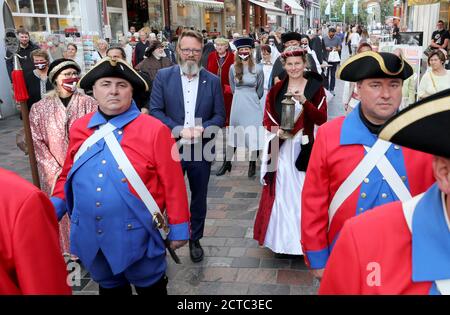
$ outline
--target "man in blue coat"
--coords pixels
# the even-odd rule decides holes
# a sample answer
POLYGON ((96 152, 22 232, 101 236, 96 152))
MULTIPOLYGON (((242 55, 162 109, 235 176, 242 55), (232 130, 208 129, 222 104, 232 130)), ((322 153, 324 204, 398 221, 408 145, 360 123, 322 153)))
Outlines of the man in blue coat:
POLYGON ((191 214, 191 237, 189 242, 190 254, 192 262, 199 262, 203 259, 204 253, 199 241, 203 235, 207 206, 207 191, 211 168, 211 163, 214 158, 214 135, 225 123, 225 111, 220 79, 216 76, 201 68, 201 60, 203 44, 203 38, 200 33, 193 31, 186 31, 180 37, 177 48, 178 65, 168 68, 161 69, 154 80, 150 103, 150 114, 160 120, 169 127, 180 145, 181 160, 183 171, 187 174, 192 194, 190 210, 191 214))

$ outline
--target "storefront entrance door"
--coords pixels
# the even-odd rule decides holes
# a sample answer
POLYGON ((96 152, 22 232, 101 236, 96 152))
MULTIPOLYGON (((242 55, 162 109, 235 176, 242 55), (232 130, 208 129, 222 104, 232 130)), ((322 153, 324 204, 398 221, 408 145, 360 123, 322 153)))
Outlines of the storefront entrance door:
POLYGON ((118 10, 109 8, 108 7, 109 21, 111 28, 112 41, 114 42, 118 42, 119 37, 125 34, 127 23, 125 16, 122 10, 118 10))

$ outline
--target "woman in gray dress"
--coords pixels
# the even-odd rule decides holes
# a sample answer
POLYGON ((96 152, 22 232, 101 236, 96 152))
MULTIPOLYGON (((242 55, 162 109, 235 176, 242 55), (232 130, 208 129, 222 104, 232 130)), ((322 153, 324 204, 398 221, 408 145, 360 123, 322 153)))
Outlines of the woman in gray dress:
POLYGON ((260 101, 264 93, 264 74, 262 64, 255 64, 252 55, 252 50, 254 47, 254 42, 252 38, 245 37, 237 39, 233 42, 237 49, 234 65, 231 66, 229 74, 230 80, 230 84, 233 94, 233 98, 230 117, 228 144, 227 152, 224 163, 216 176, 220 176, 231 170, 231 158, 237 147, 246 147, 249 151, 249 158, 250 162, 249 166, 248 177, 254 177, 256 169, 256 159, 253 153, 263 149, 264 143, 264 134, 262 126, 263 114, 264 106, 261 106, 260 101))

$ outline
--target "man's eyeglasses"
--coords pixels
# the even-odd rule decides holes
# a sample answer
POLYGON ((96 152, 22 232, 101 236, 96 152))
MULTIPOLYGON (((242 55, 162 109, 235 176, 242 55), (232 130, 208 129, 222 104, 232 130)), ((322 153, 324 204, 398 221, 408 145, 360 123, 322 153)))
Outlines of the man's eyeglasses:
POLYGON ((184 48, 186 49, 181 49, 179 50, 183 53, 181 54, 187 55, 191 54, 191 53, 195 55, 200 55, 202 53, 202 49, 192 49, 184 48))

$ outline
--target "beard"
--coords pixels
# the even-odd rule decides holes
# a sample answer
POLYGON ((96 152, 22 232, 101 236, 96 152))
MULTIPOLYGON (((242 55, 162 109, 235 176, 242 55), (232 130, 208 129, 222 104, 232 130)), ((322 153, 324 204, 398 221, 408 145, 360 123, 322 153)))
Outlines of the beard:
POLYGON ((201 63, 194 60, 183 60, 179 59, 178 62, 183 73, 190 76, 194 76, 198 74, 200 72, 201 68, 201 63))

